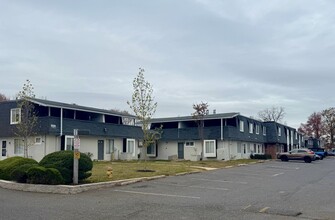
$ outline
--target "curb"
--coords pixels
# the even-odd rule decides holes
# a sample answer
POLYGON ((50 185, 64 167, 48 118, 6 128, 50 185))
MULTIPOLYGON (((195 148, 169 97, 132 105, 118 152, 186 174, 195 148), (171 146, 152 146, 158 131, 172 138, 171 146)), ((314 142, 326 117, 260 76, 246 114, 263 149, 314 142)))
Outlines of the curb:
POLYGON ((21 191, 30 192, 48 193, 59 194, 76 194, 91 190, 99 189, 102 188, 120 186, 132 184, 138 182, 153 180, 163 178, 167 176, 161 174, 160 176, 137 178, 121 180, 106 182, 87 184, 74 186, 68 185, 52 185, 32 184, 18 183, 4 180, 0 180, 0 187, 2 188, 21 191))

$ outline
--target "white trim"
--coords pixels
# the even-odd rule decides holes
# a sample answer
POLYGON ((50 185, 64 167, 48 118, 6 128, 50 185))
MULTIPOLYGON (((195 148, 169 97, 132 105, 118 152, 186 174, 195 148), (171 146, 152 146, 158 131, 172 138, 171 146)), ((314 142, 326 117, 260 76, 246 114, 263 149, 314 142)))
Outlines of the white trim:
POLYGON ((19 108, 13 108, 11 109, 10 110, 10 124, 19 124, 21 121, 21 109, 19 108), (16 118, 16 117, 18 113, 18 117, 19 117, 17 121, 16 118), (15 113, 15 117, 14 119, 14 115, 15 113), (14 120, 15 118, 15 122, 14 120))
POLYGON ((216 140, 204 140, 204 146, 203 144, 204 150, 203 148, 204 157, 216 157, 216 140), (206 145, 208 142, 210 145, 208 149, 212 150, 211 149, 213 146, 213 152, 206 152, 206 148, 207 150, 206 145), (214 143, 213 144, 213 145, 210 144, 214 143))
POLYGON ((42 137, 41 136, 37 136, 36 138, 35 136, 35 144, 39 145, 42 144, 42 137), (40 139, 39 140, 39 141, 36 140, 40 139))
POLYGON ((74 136, 71 136, 65 135, 64 146, 64 150, 74 150, 72 149, 68 149, 67 146, 67 139, 69 138, 73 140, 74 142, 74 136))
POLYGON ((133 142, 133 150, 132 154, 134 157, 136 152, 135 149, 135 139, 126 139, 127 143, 126 141, 126 151, 127 153, 131 153, 129 147, 130 147, 128 143, 131 142, 133 142))
POLYGON ((240 128, 240 132, 244 132, 244 121, 240 120, 239 124, 240 128))

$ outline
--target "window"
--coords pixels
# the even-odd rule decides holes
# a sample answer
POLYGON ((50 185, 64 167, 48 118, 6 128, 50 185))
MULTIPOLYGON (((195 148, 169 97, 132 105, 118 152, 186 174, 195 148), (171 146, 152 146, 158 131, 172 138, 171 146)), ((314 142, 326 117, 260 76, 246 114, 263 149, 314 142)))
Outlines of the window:
POLYGON ((204 156, 207 157, 216 157, 216 141, 214 140, 205 140, 204 143, 204 156))
POLYGON ((126 149, 127 153, 131 153, 134 157, 135 155, 135 139, 127 139, 127 144, 126 149))
POLYGON ((243 132, 244 132, 244 121, 240 121, 239 125, 240 127, 240 131, 243 132))
POLYGON ((74 136, 65 136, 65 150, 74 150, 74 136))
POLYGON ((194 147, 194 142, 185 142, 185 147, 194 147))
POLYGON ((18 139, 14 139, 14 154, 17 155, 23 155, 24 153, 24 145, 23 140, 18 139))
POLYGON ((152 143, 153 144, 150 144, 147 148, 147 155, 152 156, 156 156, 156 145, 152 143))
POLYGON ((257 123, 255 129, 256 127, 256 134, 259 134, 259 128, 260 128, 258 124, 257 123))
POLYGON ((35 137, 35 144, 41 144, 42 142, 42 138, 40 137, 35 137))
POLYGON ((266 136, 266 128, 267 127, 263 126, 263 135, 266 136))
POLYGON ((246 144, 243 144, 243 153, 246 154, 246 144))
POLYGON ((253 133, 253 126, 254 124, 253 123, 249 123, 249 133, 253 133))
POLYGON ((13 108, 15 109, 11 109, 10 120, 10 124, 16 124, 20 123, 21 119, 21 109, 19 108, 13 108))
POLYGON ((257 153, 256 144, 254 144, 253 151, 252 153, 257 153))
POLYGON ((278 127, 278 136, 281 136, 281 129, 282 128, 278 127))
POLYGON ((241 143, 238 143, 237 148, 237 153, 241 153, 241 143))
POLYGON ((108 139, 107 141, 106 150, 106 154, 110 154, 114 152, 114 139, 108 139))

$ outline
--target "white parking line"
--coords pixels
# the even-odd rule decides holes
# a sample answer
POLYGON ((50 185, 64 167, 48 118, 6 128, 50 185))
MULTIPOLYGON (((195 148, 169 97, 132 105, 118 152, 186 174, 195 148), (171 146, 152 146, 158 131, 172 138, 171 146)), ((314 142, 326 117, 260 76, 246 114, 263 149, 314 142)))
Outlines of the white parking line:
POLYGON ((174 197, 181 198, 198 199, 200 199, 200 197, 189 196, 175 195, 167 194, 151 193, 142 192, 134 191, 118 190, 114 190, 115 192, 119 192, 128 193, 135 194, 146 195, 157 196, 174 197))
POLYGON ((268 166, 265 168, 272 168, 281 169, 294 170, 298 170, 301 168, 299 167, 293 167, 279 166, 268 166))
POLYGON ((225 188, 209 187, 193 186, 194 185, 189 186, 191 185, 174 184, 162 183, 157 182, 153 182, 154 184, 161 185, 172 186, 177 187, 181 187, 196 188, 204 189, 213 190, 218 190, 227 191, 230 189, 225 188))
POLYGON ((283 173, 279 173, 272 175, 274 177, 285 174, 283 173))
POLYGON ((191 179, 198 180, 212 182, 216 182, 231 183, 245 184, 249 184, 246 182, 233 181, 219 180, 207 179, 197 178, 193 178, 191 179))

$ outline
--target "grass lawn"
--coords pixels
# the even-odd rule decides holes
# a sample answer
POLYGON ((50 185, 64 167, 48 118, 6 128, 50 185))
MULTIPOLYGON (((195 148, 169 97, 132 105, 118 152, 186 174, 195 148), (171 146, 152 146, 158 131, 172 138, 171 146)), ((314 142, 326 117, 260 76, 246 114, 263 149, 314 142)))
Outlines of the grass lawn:
POLYGON ((96 182, 101 182, 117 180, 134 178, 143 177, 147 177, 161 175, 174 175, 180 173, 194 171, 203 171, 203 169, 196 168, 192 166, 200 167, 223 168, 229 166, 240 164, 245 164, 257 161, 258 160, 245 159, 240 160, 222 161, 198 161, 194 162, 188 161, 146 161, 148 162, 140 161, 126 161, 104 162, 94 162, 92 172, 92 176, 86 181, 91 183, 96 182), (108 167, 112 167, 113 171, 113 175, 112 178, 108 178, 106 174, 108 167), (138 170, 144 170, 146 165, 146 170, 151 170, 155 172, 138 172, 138 170))

